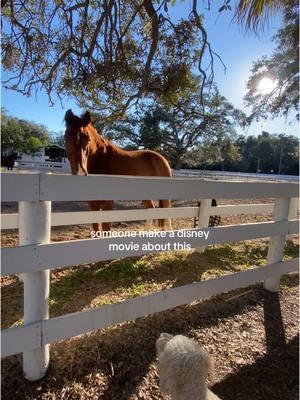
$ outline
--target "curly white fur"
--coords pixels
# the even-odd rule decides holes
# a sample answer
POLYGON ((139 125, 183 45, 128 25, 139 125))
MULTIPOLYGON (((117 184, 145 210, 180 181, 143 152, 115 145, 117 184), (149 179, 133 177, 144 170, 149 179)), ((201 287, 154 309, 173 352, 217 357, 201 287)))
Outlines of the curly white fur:
POLYGON ((156 346, 158 358, 158 372, 160 379, 160 387, 162 392, 171 395, 172 400, 221 400, 209 390, 206 383, 208 372, 211 364, 209 355, 205 350, 200 348, 197 342, 184 336, 180 335, 175 336, 164 333, 162 333, 156 342, 156 346))

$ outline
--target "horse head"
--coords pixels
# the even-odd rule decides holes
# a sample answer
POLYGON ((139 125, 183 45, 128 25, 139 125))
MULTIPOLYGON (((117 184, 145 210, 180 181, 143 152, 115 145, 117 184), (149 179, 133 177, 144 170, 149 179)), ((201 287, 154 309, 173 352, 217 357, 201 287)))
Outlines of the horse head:
POLYGON ((71 166, 71 170, 73 175, 88 175, 88 158, 90 151, 90 146, 91 138, 90 134, 91 124, 91 114, 87 111, 80 117, 73 114, 72 110, 68 110, 65 115, 66 130, 65 133, 65 141, 67 156, 71 166))

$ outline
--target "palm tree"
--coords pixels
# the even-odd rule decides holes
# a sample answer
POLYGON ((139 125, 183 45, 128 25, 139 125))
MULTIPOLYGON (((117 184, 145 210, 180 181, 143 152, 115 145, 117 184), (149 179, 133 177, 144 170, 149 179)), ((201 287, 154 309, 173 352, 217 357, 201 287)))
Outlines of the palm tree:
POLYGON ((247 30, 253 30, 257 32, 264 29, 270 18, 274 13, 276 11, 281 10, 289 6, 289 0, 240 0, 237 6, 236 11, 235 18, 238 22, 243 24, 247 30))

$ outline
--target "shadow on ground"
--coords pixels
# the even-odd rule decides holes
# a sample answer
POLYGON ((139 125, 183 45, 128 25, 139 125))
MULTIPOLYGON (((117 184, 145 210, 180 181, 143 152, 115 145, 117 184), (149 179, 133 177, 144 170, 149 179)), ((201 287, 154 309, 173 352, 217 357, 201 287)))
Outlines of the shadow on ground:
POLYGON ((263 302, 266 343, 266 354, 258 359, 254 364, 244 366, 218 383, 213 386, 212 390, 220 396, 223 400, 238 399, 273 399, 276 392, 276 398, 284 400, 293 400, 298 398, 299 385, 299 335, 288 342, 285 337, 285 333, 282 318, 279 295, 265 292, 263 302), (237 388, 237 392, 233 392, 233 388, 237 388))

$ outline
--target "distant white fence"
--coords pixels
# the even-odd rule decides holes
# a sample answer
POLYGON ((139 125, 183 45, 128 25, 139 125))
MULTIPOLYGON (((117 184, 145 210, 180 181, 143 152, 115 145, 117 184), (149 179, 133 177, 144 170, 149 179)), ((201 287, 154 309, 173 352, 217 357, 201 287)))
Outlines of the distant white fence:
POLYGON ((25 160, 17 160, 15 166, 18 169, 22 169, 43 170, 56 170, 60 171, 69 172, 71 171, 70 165, 68 161, 64 162, 47 161, 25 160))
MULTIPOLYGON (((196 170, 197 169, 183 169, 179 170, 173 170, 173 175, 176 177, 195 177, 222 180, 266 180, 279 181, 298 182, 300 176, 271 174, 253 173, 234 172, 224 171, 196 170)), ((68 160, 65 162, 57 162, 47 161, 43 162, 39 161, 17 161, 16 168, 21 169, 30 169, 38 171, 49 170, 54 170, 64 172, 70 172, 71 170, 68 160)))
MULTIPOLYGON (((24 284, 24 325, 2 331, 2 357, 23 352, 23 371, 28 380, 37 380, 44 376, 49 365, 49 344, 59 340, 71 337, 161 311, 224 292, 264 281, 266 289, 278 291, 280 275, 297 270, 298 259, 282 262, 285 237, 298 232, 297 209, 298 185, 293 183, 233 182, 208 181, 197 178, 169 178, 92 175, 88 177, 41 173, 2 173, 2 201, 19 202, 19 213, 2 215, 2 229, 18 228, 20 246, 2 249, 2 275, 22 273, 24 284), (125 221, 164 218, 198 217, 198 228, 207 228, 210 215, 228 215, 273 212, 273 221, 211 228, 208 240, 201 238, 189 238, 189 242, 196 250, 210 244, 231 242, 270 237, 267 265, 215 279, 207 280, 118 303, 49 319, 49 270, 55 268, 69 267, 80 264, 144 254, 147 251, 109 251, 109 244, 129 244, 132 238, 111 238, 78 240, 50 243, 51 225, 69 225, 96 222, 125 221), (107 200, 182 199, 201 199, 201 207, 181 207, 169 209, 125 210, 90 212, 51 213, 51 201, 80 201, 95 199, 107 200), (232 199, 273 198, 276 202, 268 204, 251 204, 210 207, 212 198, 232 199)), ((155 244, 172 243, 179 240, 173 237, 172 232, 167 232, 165 237, 148 237, 146 241, 155 244)), ((134 241, 141 244, 146 240, 138 236, 134 241)))
POLYGON ((299 182, 299 176, 291 175, 272 174, 256 173, 235 172, 223 171, 197 170, 193 169, 182 169, 174 172, 174 176, 178 176, 178 177, 182 176, 199 177, 211 179, 212 178, 216 179, 237 180, 267 180, 278 181, 299 182))

